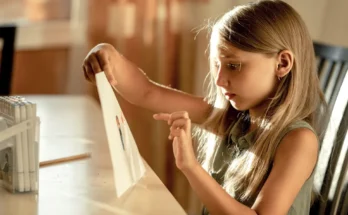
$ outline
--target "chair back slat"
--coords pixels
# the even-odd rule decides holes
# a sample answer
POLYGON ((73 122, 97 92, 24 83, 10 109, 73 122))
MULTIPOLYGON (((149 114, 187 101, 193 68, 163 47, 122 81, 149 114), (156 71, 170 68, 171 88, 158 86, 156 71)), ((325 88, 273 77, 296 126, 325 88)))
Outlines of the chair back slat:
MULTIPOLYGON (((344 188, 347 184, 347 180, 348 160, 348 155, 346 152, 344 158, 344 159, 340 173, 339 178, 337 183, 330 214, 333 215, 337 214, 339 206, 340 206, 341 199, 343 192, 344 188)), ((346 106, 343 117, 342 117, 341 121, 336 137, 336 144, 342 147, 346 138, 347 131, 348 127, 348 105, 346 105, 346 106)))
MULTIPOLYGON (((344 143, 345 138, 346 140, 348 111, 347 101, 343 101, 345 109, 339 125, 332 142, 328 143, 324 142, 330 147, 324 149, 321 146, 322 154, 328 155, 328 163, 326 160, 324 164, 319 163, 323 168, 322 175, 324 175, 320 189, 320 198, 311 209, 311 214, 317 214, 321 215, 332 214, 347 214, 348 208, 347 174, 348 168, 348 156, 346 151, 346 153, 342 153, 342 150, 348 150, 344 143), (343 154, 345 157, 342 165, 340 157, 343 154), (338 173, 338 180, 334 179, 334 176, 338 173), (331 196, 333 190, 334 192, 333 199, 331 196), (324 150, 331 150, 327 152, 324 150)), ((348 65, 348 48, 333 46, 314 42, 314 47, 316 58, 316 62, 320 84, 320 86, 324 94, 329 107, 327 114, 330 117, 339 94, 342 89, 342 85, 347 75, 348 65)))
POLYGON ((345 186, 343 198, 341 198, 342 202, 341 205, 343 206, 339 209, 341 209, 341 211, 340 215, 344 215, 348 214, 348 186, 345 186))
POLYGON ((14 57, 15 43, 16 27, 13 25, 8 25, 4 26, 0 26, 0 37, 3 41, 3 45, 1 54, 0 69, 0 95, 9 95, 10 93, 12 80, 13 62, 14 57))
MULTIPOLYGON (((334 145, 331 152, 329 160, 329 164, 325 173, 325 174, 322 187, 320 193, 321 193, 323 202, 320 207, 320 214, 327 214, 326 209, 327 202, 329 198, 329 194, 330 190, 333 185, 333 183, 334 175, 337 170, 337 166, 340 155, 342 150, 345 137, 347 132, 347 128, 348 106, 346 105, 345 111, 340 123, 338 130, 334 139, 334 145)), ((336 193, 341 191, 339 186, 343 186, 344 185, 339 185, 339 181, 336 186, 336 193)), ((340 167, 340 172, 344 171, 344 167, 340 167)), ((332 209, 334 209, 333 206, 332 209)))

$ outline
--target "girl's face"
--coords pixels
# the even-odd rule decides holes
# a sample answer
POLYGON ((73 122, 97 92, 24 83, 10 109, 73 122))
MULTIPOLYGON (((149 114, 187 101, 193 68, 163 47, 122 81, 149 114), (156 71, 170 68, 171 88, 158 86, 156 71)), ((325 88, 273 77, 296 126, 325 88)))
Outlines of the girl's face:
POLYGON ((223 44, 218 40, 215 44, 211 44, 211 58, 213 65, 213 71, 215 79, 215 83, 236 110, 242 111, 257 108, 262 106, 268 98, 272 97, 275 91, 277 85, 278 79, 276 75, 277 63, 276 54, 273 58, 264 54, 248 52, 238 49, 228 44, 223 44))

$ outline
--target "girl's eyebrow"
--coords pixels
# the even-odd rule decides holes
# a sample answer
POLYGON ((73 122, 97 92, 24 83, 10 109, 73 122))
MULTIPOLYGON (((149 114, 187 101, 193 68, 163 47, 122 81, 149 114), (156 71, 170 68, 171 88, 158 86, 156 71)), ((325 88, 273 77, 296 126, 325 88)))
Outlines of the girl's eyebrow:
POLYGON ((241 57, 230 51, 222 49, 219 49, 213 58, 215 59, 222 58, 225 60, 230 60, 228 59, 237 60, 241 60, 241 57))
POLYGON ((226 55, 221 54, 220 56, 223 58, 228 59, 239 59, 239 57, 237 56, 232 54, 226 55))
POLYGON ((222 48, 223 47, 220 47, 219 54, 220 57, 228 59, 240 59, 240 57, 235 54, 234 53, 227 50, 226 51, 226 47, 222 48))
POLYGON ((240 57, 237 56, 233 54, 229 54, 225 55, 226 54, 220 54, 220 57, 224 59, 225 60, 230 60, 228 59, 235 60, 240 60, 240 57))

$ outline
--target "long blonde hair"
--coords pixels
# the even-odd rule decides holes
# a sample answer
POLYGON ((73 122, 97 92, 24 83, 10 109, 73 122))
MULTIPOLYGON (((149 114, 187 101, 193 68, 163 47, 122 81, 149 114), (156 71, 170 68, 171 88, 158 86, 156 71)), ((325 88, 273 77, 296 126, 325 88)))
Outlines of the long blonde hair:
MULTIPOLYGON (((325 112, 326 104, 319 86, 313 44, 304 22, 298 13, 286 3, 278 0, 267 0, 236 7, 224 15, 212 26, 211 45, 216 35, 225 42, 243 51, 268 54, 276 54, 283 50, 290 50, 294 55, 294 64, 288 75, 281 79, 275 95, 270 101, 266 111, 261 119, 262 123, 256 134, 255 143, 239 157, 233 160, 226 172, 224 186, 225 190, 231 194, 237 191, 242 194, 237 197, 243 201, 248 200, 256 195, 266 179, 270 169, 279 140, 277 139, 288 125, 295 121, 304 120, 310 124, 320 136, 322 130, 320 126, 320 115, 325 112)), ((215 149, 217 145, 227 134, 227 129, 232 122, 237 119, 238 111, 234 109, 224 97, 214 82, 214 75, 211 61, 211 71, 208 75, 209 84, 206 99, 213 105, 224 111, 213 111, 202 127, 208 127, 215 131, 216 135, 213 144, 209 139, 212 135, 206 131, 199 133, 199 156, 208 171, 212 168, 212 153, 207 153, 209 147, 215 149)))

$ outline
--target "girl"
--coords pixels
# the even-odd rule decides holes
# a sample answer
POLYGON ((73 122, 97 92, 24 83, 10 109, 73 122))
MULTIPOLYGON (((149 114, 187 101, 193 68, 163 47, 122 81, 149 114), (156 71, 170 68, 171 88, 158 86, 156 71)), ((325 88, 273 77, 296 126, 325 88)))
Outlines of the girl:
POLYGON ((223 15, 212 28, 210 44, 210 89, 206 98, 201 98, 160 85, 149 80, 144 73, 115 50, 111 45, 101 44, 92 49, 87 56, 83 66, 85 77, 94 83, 94 73, 104 71, 110 83, 116 91, 130 102, 160 113, 154 115, 154 119, 167 121, 170 126, 170 139, 173 139, 173 148, 177 166, 184 174, 204 205, 203 214, 233 215, 242 214, 248 215, 309 214, 313 181, 313 171, 317 161, 319 145, 318 139, 320 116, 326 106, 319 88, 312 42, 305 24, 297 12, 285 2, 274 0, 268 0, 237 7, 223 15), (191 122, 200 126, 203 131, 199 133, 200 146, 199 154, 203 159, 204 170, 197 160, 192 145, 191 122))

